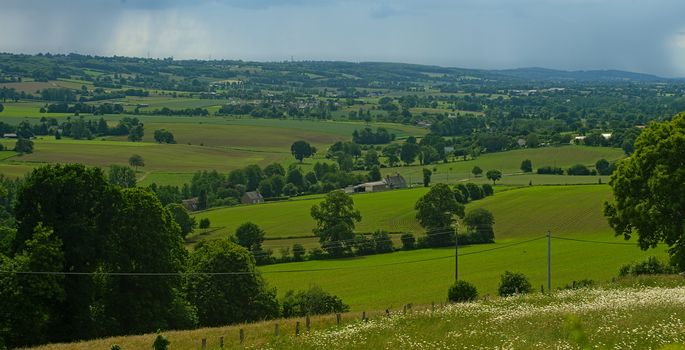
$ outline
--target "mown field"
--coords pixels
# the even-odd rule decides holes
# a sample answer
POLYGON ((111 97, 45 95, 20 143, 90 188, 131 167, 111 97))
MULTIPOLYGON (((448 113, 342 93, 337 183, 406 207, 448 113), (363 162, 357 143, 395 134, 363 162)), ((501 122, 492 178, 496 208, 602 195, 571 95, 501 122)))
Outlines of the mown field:
MULTIPOLYGON (((218 349, 221 337, 225 348, 276 349, 547 349, 662 349, 678 350, 685 349, 682 329, 685 322, 685 289, 682 277, 670 276, 627 278, 589 288, 557 292, 551 296, 538 294, 483 300, 471 303, 440 305, 416 305, 407 313, 393 308, 388 318, 382 310, 367 312, 368 322, 362 322, 360 312, 342 313, 341 324, 337 326, 334 315, 315 316, 311 318, 311 332, 304 331, 304 320, 300 318, 282 319, 247 324, 182 331, 163 332, 170 341, 170 349, 199 349, 204 338, 208 349, 218 349), (301 336, 294 336, 297 321, 301 328, 301 336), (241 328, 246 336, 242 345, 239 336, 241 328), (279 336, 273 335, 276 322, 279 327, 279 336)), ((72 350, 109 349, 114 343, 125 349, 150 349, 156 334, 145 334, 101 339, 64 344, 53 344, 32 348, 38 350, 72 350)))
MULTIPOLYGON (((585 185, 581 186, 534 186, 517 189, 501 188, 509 190, 498 192, 493 196, 469 203, 466 210, 482 207, 492 211, 496 219, 495 228, 498 237, 531 237, 549 229, 561 234, 578 232, 585 233, 606 232, 609 228, 601 212, 603 203, 611 197, 610 187, 606 185, 585 185)), ((207 210, 196 215, 196 219, 209 218, 212 226, 223 228, 214 235, 223 235, 231 233, 242 223, 252 221, 264 229, 268 238, 278 238, 302 236, 311 236, 315 223, 310 215, 310 208, 321 201, 323 197, 314 197, 309 199, 278 202, 207 210)), ((372 232, 378 229, 386 230, 390 232, 411 232, 420 234, 423 230, 415 219, 414 204, 427 191, 426 187, 410 189, 374 193, 358 194, 352 196, 356 208, 361 212, 362 220, 356 227, 357 232, 372 232)), ((204 238, 213 238, 208 235, 204 238)))

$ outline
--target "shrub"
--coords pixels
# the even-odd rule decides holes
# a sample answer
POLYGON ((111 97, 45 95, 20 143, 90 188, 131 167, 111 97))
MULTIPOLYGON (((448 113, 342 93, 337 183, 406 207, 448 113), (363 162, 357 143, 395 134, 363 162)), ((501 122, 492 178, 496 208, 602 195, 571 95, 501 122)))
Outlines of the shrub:
POLYGON ((295 243, 292 248, 293 260, 296 261, 302 261, 304 258, 305 253, 305 249, 302 244, 296 243, 295 243))
POLYGON ((672 266, 658 259, 657 257, 651 256, 647 260, 638 262, 631 264, 624 265, 620 268, 619 273, 621 277, 630 275, 635 276, 642 275, 665 274, 670 274, 677 273, 677 270, 672 266))
POLYGON ((402 234, 401 239, 404 251, 405 250, 411 250, 415 248, 416 239, 413 234, 409 233, 404 233, 406 234, 402 234))
POLYGON ((117 345, 118 344, 113 344, 110 349, 111 350, 121 350, 121 346, 117 345))
POLYGON ((394 251, 393 243, 388 232, 381 230, 376 230, 372 235, 372 240, 374 241, 375 251, 377 253, 386 253, 394 251))
POLYGON ((505 271, 503 275, 501 275, 501 280, 498 289, 498 294, 501 296, 508 296, 516 294, 523 294, 528 293, 532 291, 532 287, 530 283, 525 275, 521 273, 516 273, 508 271, 505 271))
POLYGON ((152 346, 154 350, 167 350, 170 343, 170 341, 162 334, 158 330, 157 335, 157 336, 154 341, 152 346))
POLYGON ((349 311, 349 305, 343 303, 340 298, 325 291, 320 286, 311 286, 308 290, 295 292, 291 290, 286 293, 282 302, 283 312, 283 316, 287 317, 336 313, 349 311))
POLYGON ((466 281, 458 280, 449 288, 448 293, 448 300, 452 302, 466 302, 475 300, 479 296, 476 287, 472 284, 466 281))
POLYGON ((576 164, 571 167, 567 170, 568 175, 575 175, 586 176, 591 174, 591 172, 589 168, 584 165, 580 164, 576 164))
POLYGON ((537 169, 537 173, 540 174, 562 175, 564 174, 564 173, 563 169, 557 167, 545 166, 546 167, 541 167, 537 169))
POLYGON ((593 286, 595 283, 595 281, 590 279, 581 279, 583 280, 575 281, 575 280, 570 284, 565 285, 562 289, 569 290, 567 289, 572 289, 572 290, 589 287, 593 286))
POLYGON ((482 189, 484 196, 491 196, 495 193, 494 192, 492 185, 488 184, 483 184, 482 187, 482 189))

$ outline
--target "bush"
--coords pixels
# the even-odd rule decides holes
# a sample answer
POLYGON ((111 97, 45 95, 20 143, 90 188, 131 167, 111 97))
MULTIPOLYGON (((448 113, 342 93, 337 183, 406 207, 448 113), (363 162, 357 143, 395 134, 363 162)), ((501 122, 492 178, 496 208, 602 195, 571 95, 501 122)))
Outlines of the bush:
POLYGON ((295 292, 291 290, 286 293, 282 302, 283 312, 283 317, 287 317, 311 315, 338 313, 349 311, 349 305, 343 303, 340 298, 325 291, 320 287, 316 286, 312 286, 307 290, 295 292))
POLYGON ((573 280, 571 284, 568 284, 561 288, 563 290, 567 290, 571 289, 572 290, 589 287, 593 286, 595 283, 595 281, 590 279, 583 279, 578 281, 573 280))
POLYGON ((537 173, 540 174, 560 175, 564 175, 564 170, 560 168, 556 167, 546 166, 545 167, 541 167, 537 169, 537 173))
POLYGON ((462 280, 458 280, 449 288, 448 293, 448 300, 452 302, 466 302, 475 300, 479 296, 476 287, 472 284, 468 282, 462 280))
POLYGON ((372 235, 372 240, 374 241, 375 251, 377 253, 386 253, 394 251, 393 243, 389 234, 385 231, 381 230, 376 230, 372 235))
POLYGON ((567 174, 570 175, 575 175, 584 176, 591 175, 591 172, 589 168, 584 165, 580 164, 576 164, 571 167, 567 170, 567 174))
POLYGON ((516 273, 508 271, 504 271, 506 272, 501 276, 501 280, 498 289, 498 294, 501 296, 510 296, 516 294, 524 294, 528 293, 532 291, 532 287, 530 283, 525 275, 521 273, 516 273))
POLYGON ((415 248, 416 239, 414 235, 410 233, 404 233, 406 234, 402 234, 401 239, 403 247, 401 247, 405 250, 411 250, 415 248))
POLYGON ((170 343, 170 342, 167 338, 158 331, 157 336, 154 341, 152 346, 154 350, 167 350, 170 343))
POLYGON ((296 243, 295 243, 292 248, 293 260, 296 261, 300 261, 304 260, 304 256, 306 251, 302 244, 296 243))
POLYGON ((676 268, 658 259, 657 257, 651 256, 647 260, 630 264, 624 265, 620 268, 619 272, 619 276, 623 277, 630 275, 635 276, 642 275, 665 274, 672 274, 677 273, 676 268))
POLYGON ((484 196, 491 196, 495 193, 494 192, 492 185, 488 184, 483 184, 482 187, 482 189, 484 196))

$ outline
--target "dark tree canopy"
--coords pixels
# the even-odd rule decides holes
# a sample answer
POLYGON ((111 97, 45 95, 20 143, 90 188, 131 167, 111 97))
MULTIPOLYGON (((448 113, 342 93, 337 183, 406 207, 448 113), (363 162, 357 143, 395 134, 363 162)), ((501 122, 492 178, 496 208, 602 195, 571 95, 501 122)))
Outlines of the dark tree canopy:
POLYGON ((454 234, 454 230, 452 226, 454 222, 454 214, 462 218, 464 214, 464 206, 456 201, 453 193, 447 185, 439 183, 432 187, 427 193, 416 202, 415 207, 417 211, 416 217, 419 222, 427 231, 428 235, 426 239, 430 246, 438 246, 443 245, 450 241, 454 234))
POLYGON ((243 272, 244 274, 211 275, 203 274, 194 274, 189 276, 186 285, 189 301, 196 306, 199 323, 206 326, 216 326, 249 321, 253 321, 276 317, 279 311, 278 303, 275 298, 275 290, 268 289, 265 282, 255 267, 254 257, 244 248, 225 239, 209 240, 190 255, 189 272, 201 273, 206 272, 243 272))
POLYGON ((614 202, 605 204, 605 215, 609 218, 609 223, 617 235, 621 235, 628 239, 637 233, 639 246, 644 250, 656 247, 658 243, 665 242, 670 248, 670 256, 682 271, 685 267, 685 113, 681 113, 668 122, 653 124, 646 128, 636 140, 634 152, 630 158, 620 161, 610 180, 614 196, 614 202))
POLYGON ((261 250, 261 245, 264 240, 265 232, 257 225, 251 222, 246 222, 238 227, 235 233, 236 238, 239 245, 253 252, 261 250))
POLYGON ((111 165, 108 174, 108 178, 110 183, 118 186, 127 188, 131 188, 136 186, 136 179, 134 170, 127 166, 111 165))
POLYGON ((353 198, 339 190, 328 193, 323 201, 319 205, 314 205, 311 209, 311 216, 316 222, 316 227, 313 231, 318 237, 324 249, 334 256, 339 256, 351 248, 351 239, 354 238, 354 232, 355 222, 361 221, 361 215, 359 211, 354 208, 353 198))
POLYGON ((291 152, 296 159, 302 162, 304 158, 308 158, 312 156, 316 153, 316 147, 311 146, 308 142, 301 140, 294 142, 291 146, 291 152))
POLYGON ((190 216, 187 210, 180 204, 176 203, 172 203, 166 206, 175 222, 179 225, 181 237, 185 239, 189 233, 193 231, 197 225, 195 218, 190 216))
POLYGON ((502 178, 502 172, 499 170, 488 170, 486 174, 486 176, 489 180, 493 181, 493 185, 499 180, 502 178))

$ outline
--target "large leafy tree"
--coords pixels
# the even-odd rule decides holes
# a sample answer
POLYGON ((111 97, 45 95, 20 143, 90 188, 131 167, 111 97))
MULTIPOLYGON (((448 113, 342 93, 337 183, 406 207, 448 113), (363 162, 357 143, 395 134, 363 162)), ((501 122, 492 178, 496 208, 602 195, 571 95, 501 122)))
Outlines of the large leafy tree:
MULTIPOLYGON (((64 275, 29 275, 14 273, 2 273, 0 277, 0 347, 4 345, 11 347, 44 343, 49 340, 46 335, 50 326, 54 321, 56 314, 50 306, 54 303, 60 303, 64 297, 63 281, 64 275)), ((59 271, 63 266, 64 257, 61 240, 51 231, 39 225, 30 239, 25 242, 22 249, 18 254, 11 258, 0 253, 0 270, 13 272, 36 271, 59 271)))
POLYGON ((637 233, 639 246, 644 250, 655 247, 659 242, 664 242, 670 247, 669 252, 673 260, 681 270, 685 270, 685 113, 681 113, 668 122, 652 124, 642 132, 635 142, 635 150, 631 157, 619 162, 610 182, 614 196, 614 202, 605 204, 605 213, 616 235, 623 235, 627 240, 637 233))
MULTIPOLYGON (((61 241, 64 255, 63 264, 59 270, 89 273, 95 272, 107 251, 107 238, 113 235, 113 218, 115 214, 115 206, 120 200, 119 191, 107 182, 102 171, 98 168, 88 168, 82 165, 51 165, 34 169, 18 192, 15 212, 17 223, 17 230, 15 242, 15 253, 26 249, 27 242, 33 239, 34 229, 40 224, 53 231, 54 236, 61 241)), ((51 312, 55 315, 49 328, 49 338, 54 341, 89 338, 96 335, 91 313, 97 287, 92 279, 82 275, 69 275, 64 277, 63 286, 66 295, 62 301, 51 305, 51 312)))
POLYGON ((311 216, 316 222, 316 227, 313 231, 318 237, 323 248, 330 254, 334 256, 339 256, 351 248, 354 235, 355 222, 361 221, 361 215, 359 211, 354 208, 353 199, 342 191, 334 191, 327 194, 324 200, 319 205, 314 205, 311 209, 311 216))
POLYGON ((264 239, 265 233, 259 226, 251 222, 246 222, 238 227, 235 233, 236 238, 239 245, 247 249, 252 252, 260 251, 264 239))
POLYGON ((416 217, 419 222, 427 231, 426 241, 431 246, 441 246, 449 243, 454 233, 452 226, 454 222, 454 216, 464 217, 464 206, 456 201, 454 194, 447 185, 440 183, 431 187, 430 191, 423 196, 416 202, 415 207, 417 211, 416 217))
POLYGON ((181 205, 177 203, 171 203, 166 208, 171 213, 172 217, 177 224, 180 228, 181 237, 185 239, 189 233, 193 231, 197 225, 195 218, 190 216, 187 210, 181 205))
POLYGON ((111 165, 109 172, 109 182, 115 185, 128 188, 136 186, 136 178, 134 170, 127 166, 111 165))
MULTIPOLYGON (((180 228, 169 211, 165 209, 151 191, 142 188, 124 189, 121 193, 122 198, 116 212, 116 232, 108 241, 107 259, 103 267, 107 271, 133 273, 174 273, 182 271, 188 254, 183 245, 180 228)), ((103 303, 108 318, 116 320, 117 333, 125 334, 149 332, 156 329, 186 327, 193 326, 192 318, 185 315, 183 302, 178 298, 182 286, 180 277, 176 275, 144 276, 122 276, 103 276, 99 280, 106 291, 106 297, 103 303)))
POLYGON ((265 282, 256 268, 254 257, 244 248, 225 239, 207 241, 190 255, 188 276, 186 287, 189 300, 196 308, 199 322, 201 326, 214 326, 272 318, 278 315, 279 307, 275 297, 275 290, 268 289, 265 282), (204 274, 208 272, 219 274, 204 274))
POLYGON ((496 181, 500 180, 502 177, 502 172, 499 170, 494 169, 492 170, 487 171, 486 176, 489 180, 493 181, 493 185, 495 185, 496 181))
POLYGON ((308 158, 312 156, 316 153, 316 148, 312 146, 307 142, 302 140, 294 142, 291 146, 291 152, 296 159, 302 163, 304 158, 308 158))

